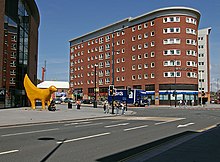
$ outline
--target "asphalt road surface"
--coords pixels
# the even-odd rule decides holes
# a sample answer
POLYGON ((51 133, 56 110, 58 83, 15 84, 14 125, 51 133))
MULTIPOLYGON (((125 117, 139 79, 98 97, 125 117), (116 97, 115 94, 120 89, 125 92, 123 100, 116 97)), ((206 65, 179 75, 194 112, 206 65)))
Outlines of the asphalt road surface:
POLYGON ((217 125, 220 120, 220 109, 214 109, 209 110, 199 109, 196 110, 192 109, 154 108, 150 109, 142 108, 137 108, 133 109, 137 114, 130 116, 116 116, 85 120, 76 120, 64 122, 37 124, 22 126, 13 126, 0 128, 0 161, 3 162, 13 161, 20 162, 32 162, 51 161, 55 162, 66 161, 64 162, 73 161, 136 161, 136 159, 147 152, 152 151, 145 160, 147 160, 162 152, 170 147, 177 145, 184 141, 188 140, 195 136, 199 133, 217 125), (173 144, 168 147, 163 148, 164 144, 173 144), (162 148, 154 152, 151 150, 162 148))

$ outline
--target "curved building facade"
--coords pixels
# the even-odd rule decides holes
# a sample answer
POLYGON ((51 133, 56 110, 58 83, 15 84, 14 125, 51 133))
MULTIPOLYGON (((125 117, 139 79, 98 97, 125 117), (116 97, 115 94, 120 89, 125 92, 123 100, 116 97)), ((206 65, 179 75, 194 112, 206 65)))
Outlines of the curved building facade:
POLYGON ((146 91, 153 104, 160 105, 174 105, 180 100, 185 100, 189 103, 198 103, 198 55, 197 38, 198 26, 200 18, 200 12, 194 9, 185 7, 170 7, 156 10, 139 16, 134 18, 128 18, 84 35, 70 40, 70 86, 79 94, 85 98, 94 96, 94 84, 98 89, 98 96, 101 97, 108 95, 108 87, 112 84, 118 89, 124 89, 128 86, 134 89, 141 89, 146 91), (94 82, 95 78, 98 81, 96 86, 94 82), (97 72, 96 78, 93 71, 97 72))
POLYGON ((34 0, 0 0, 1 9, 0 10, 0 52, 0 103, 0 108, 10 107, 14 107, 27 106, 28 103, 23 85, 23 79, 26 72, 34 83, 37 84, 37 70, 38 48, 38 29, 40 21, 39 12, 36 4, 34 0))

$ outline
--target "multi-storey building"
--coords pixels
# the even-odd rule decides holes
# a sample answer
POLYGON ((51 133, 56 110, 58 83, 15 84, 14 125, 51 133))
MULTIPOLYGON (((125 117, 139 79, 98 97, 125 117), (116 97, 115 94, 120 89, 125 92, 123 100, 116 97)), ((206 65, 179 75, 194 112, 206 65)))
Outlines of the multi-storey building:
POLYGON ((197 34, 200 17, 200 12, 192 8, 182 7, 170 7, 156 10, 133 18, 129 18, 119 21, 97 30, 76 38, 70 40, 70 88, 85 98, 94 97, 94 88, 98 86, 98 96, 103 97, 108 95, 108 88, 112 83, 118 89, 122 89, 128 86, 134 89, 142 89, 146 91, 153 104, 174 104, 179 100, 187 100, 189 105, 190 101, 198 102, 198 61, 197 34), (94 83, 97 79, 97 85, 94 83))
POLYGON ((209 47, 209 37, 211 30, 211 28, 207 28, 203 29, 200 29, 198 32, 198 69, 199 71, 198 75, 199 82, 198 80, 199 97, 201 103, 201 98, 203 98, 203 103, 208 102, 209 104, 210 100, 210 66, 209 47))
POLYGON ((0 0, 0 45, 0 108, 8 107, 23 106, 27 106, 27 98, 24 90, 23 81, 24 75, 27 73, 31 79, 36 85, 37 81, 37 69, 38 47, 38 37, 39 17, 39 13, 38 9, 34 0, 0 0))

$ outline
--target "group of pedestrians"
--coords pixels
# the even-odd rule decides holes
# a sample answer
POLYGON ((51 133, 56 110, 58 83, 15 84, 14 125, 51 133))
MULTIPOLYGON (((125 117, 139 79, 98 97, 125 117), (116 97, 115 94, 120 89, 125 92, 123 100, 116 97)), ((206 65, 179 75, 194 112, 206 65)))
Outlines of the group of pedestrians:
POLYGON ((119 115, 119 111, 121 110, 121 115, 124 115, 125 114, 126 104, 125 102, 113 101, 113 105, 111 105, 107 102, 109 101, 105 101, 103 105, 104 113, 108 114, 109 112, 110 106, 112 108, 113 106, 116 111, 116 113, 114 114, 119 115))
MULTIPOLYGON (((186 100, 179 100, 178 104, 179 102, 179 107, 184 106, 186 108, 188 104, 188 101, 186 100)), ((190 102, 189 105, 194 106, 194 100, 191 100, 191 104, 190 102)))

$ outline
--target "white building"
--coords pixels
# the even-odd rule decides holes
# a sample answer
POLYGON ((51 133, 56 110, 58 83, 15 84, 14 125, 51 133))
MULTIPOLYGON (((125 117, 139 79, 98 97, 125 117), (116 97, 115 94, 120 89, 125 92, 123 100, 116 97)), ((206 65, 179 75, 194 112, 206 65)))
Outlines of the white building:
POLYGON ((211 27, 207 28, 206 28, 198 30, 198 71, 198 85, 199 95, 200 99, 201 97, 202 92, 204 94, 203 98, 206 103, 206 101, 210 102, 210 62, 209 45, 209 36, 211 31, 211 27))

